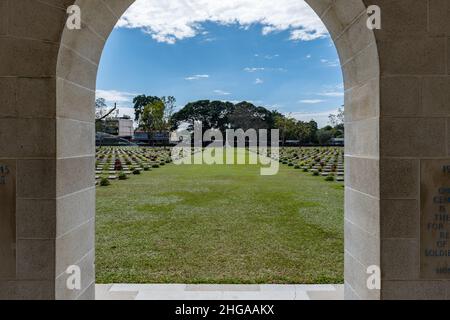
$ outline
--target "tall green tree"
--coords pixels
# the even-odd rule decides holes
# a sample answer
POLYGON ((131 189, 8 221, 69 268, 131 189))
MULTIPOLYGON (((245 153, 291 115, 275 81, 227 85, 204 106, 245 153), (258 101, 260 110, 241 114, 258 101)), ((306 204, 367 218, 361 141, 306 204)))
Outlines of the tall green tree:
POLYGON ((224 130, 229 122, 228 117, 229 112, 234 108, 233 104, 228 102, 204 100, 189 103, 183 108, 174 114, 171 119, 172 128, 175 129, 179 128, 183 124, 188 124, 188 130, 193 130, 195 122, 201 122, 203 126, 203 130, 214 129, 224 130))
POLYGON ((263 107, 257 107, 251 103, 243 101, 239 103, 234 106, 234 108, 228 117, 229 119, 231 128, 236 129, 242 129, 245 131, 249 129, 253 129, 257 130, 264 129, 270 129, 273 121, 271 111, 270 111, 263 107))
MULTIPOLYGON (((165 96, 161 98, 161 100, 164 104, 165 108, 164 117, 167 124, 169 123, 175 111, 176 105, 176 98, 172 96, 165 96)), ((170 128, 166 128, 167 130, 170 128)))
POLYGON ((251 103, 245 101, 236 104, 229 102, 219 101, 202 100, 189 103, 182 109, 173 115, 171 122, 173 129, 179 128, 181 124, 187 123, 192 131, 195 122, 202 122, 204 130, 213 129, 218 129, 224 133, 226 129, 230 128, 235 129, 242 129, 247 130, 251 128, 258 130, 261 129, 269 129, 274 128, 275 118, 278 113, 269 110, 263 107, 257 107, 251 103))
POLYGON ((332 127, 330 130, 330 127, 326 127, 317 131, 317 139, 319 144, 324 145, 329 144, 333 136, 332 127))
POLYGON ((166 126, 165 115, 165 105, 160 99, 159 101, 155 101, 146 105, 143 110, 140 119, 140 127, 149 133, 156 131, 160 131, 165 130, 166 126))
POLYGON ((159 97, 153 96, 139 95, 134 98, 133 101, 135 113, 135 120, 136 122, 140 122, 142 114, 143 114, 144 108, 148 105, 161 100, 159 97))
POLYGON ((308 122, 309 128, 309 132, 310 136, 308 137, 308 141, 311 143, 317 143, 317 137, 318 125, 316 121, 312 120, 308 122))
POLYGON ((291 140, 289 139, 296 140, 298 137, 298 128, 297 121, 293 118, 292 117, 279 114, 276 118, 275 121, 275 128, 279 130, 280 134, 280 138, 282 143, 282 146, 285 146, 286 142, 286 140, 291 140))

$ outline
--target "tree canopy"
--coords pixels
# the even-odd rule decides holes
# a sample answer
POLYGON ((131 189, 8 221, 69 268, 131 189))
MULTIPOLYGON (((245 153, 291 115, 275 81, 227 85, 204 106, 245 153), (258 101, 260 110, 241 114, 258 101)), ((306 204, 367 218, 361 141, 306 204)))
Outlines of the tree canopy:
POLYGON ((188 103, 184 108, 174 114, 171 119, 172 129, 178 129, 182 123, 187 123, 189 127, 188 129, 192 129, 195 122, 201 122, 204 130, 211 129, 217 129, 224 132, 227 128, 234 129, 242 129, 247 130, 251 128, 258 130, 261 129, 268 129, 273 128, 275 121, 275 116, 277 112, 271 111, 263 107, 257 107, 248 102, 241 102, 236 104, 229 102, 219 101, 202 100, 194 102, 188 103))
POLYGON ((252 128, 256 130, 263 129, 280 129, 280 138, 283 145, 289 140, 295 141, 299 144, 328 144, 332 138, 343 137, 344 133, 343 118, 343 109, 339 109, 338 115, 330 115, 330 121, 333 125, 320 129, 314 119, 308 122, 300 121, 288 116, 282 114, 277 111, 272 111, 262 107, 258 107, 248 102, 242 102, 235 104, 230 102, 203 100, 189 103, 179 111, 173 114, 170 120, 172 130, 176 130, 183 124, 188 124, 188 130, 193 130, 194 122, 201 122, 203 126, 203 131, 210 129, 217 129, 225 133, 225 129, 242 129, 245 131, 252 128))
POLYGON ((176 99, 172 97, 161 97, 141 95, 134 98, 135 118, 141 129, 149 132, 153 131, 176 130, 185 125, 189 131, 193 131, 195 122, 201 122, 204 132, 209 129, 218 129, 225 135, 226 129, 241 129, 245 131, 249 129, 279 129, 281 142, 284 146, 288 142, 302 144, 329 144, 332 138, 344 138, 344 115, 343 108, 339 109, 337 114, 330 115, 329 120, 332 125, 319 129, 316 121, 312 120, 308 122, 301 121, 273 110, 244 101, 237 103, 222 101, 200 100, 186 104, 183 108, 176 112, 176 99))
POLYGON ((179 111, 174 114, 171 118, 172 129, 177 129, 184 123, 188 124, 188 130, 193 130, 194 122, 201 122, 205 130, 214 128, 224 131, 229 123, 229 116, 231 112, 233 112, 235 105, 229 102, 202 100, 189 103, 179 111))
POLYGON ((146 106, 155 102, 163 101, 161 99, 161 98, 154 96, 139 95, 134 98, 133 101, 135 113, 135 120, 136 122, 140 122, 141 118, 142 115, 146 106))
POLYGON ((166 124, 164 116, 165 112, 165 105, 161 100, 155 101, 146 105, 143 109, 140 119, 139 127, 148 132, 155 131, 161 131, 166 129, 166 124))

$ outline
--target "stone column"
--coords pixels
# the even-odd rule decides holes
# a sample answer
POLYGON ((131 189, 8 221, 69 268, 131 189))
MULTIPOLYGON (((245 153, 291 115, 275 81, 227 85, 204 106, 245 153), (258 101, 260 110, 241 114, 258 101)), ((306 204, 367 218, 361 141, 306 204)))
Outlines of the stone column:
MULTIPOLYGON (((441 280, 424 274, 422 265, 427 259, 421 259, 421 253, 426 247, 425 242, 421 245, 421 239, 427 232, 421 222, 421 182, 435 174, 436 169, 423 171, 421 176, 421 168, 431 159, 445 159, 450 163, 448 120, 450 116, 450 56, 448 47, 450 42, 450 2, 445 0, 432 0, 424 1, 401 0, 397 1, 365 1, 379 4, 382 9, 382 29, 376 33, 380 57, 381 80, 380 129, 380 212, 382 287, 381 299, 409 298, 420 299, 450 299, 450 285, 449 276, 442 275, 441 280)), ((430 214, 423 210, 422 214, 430 214)))
POLYGON ((80 30, 63 29, 56 70, 56 169, 57 205, 56 209, 55 274, 56 278, 55 291, 55 299, 93 299, 95 291, 95 270, 94 266, 95 254, 95 182, 94 178, 95 166, 95 97, 97 70, 105 42, 121 15, 133 1, 129 0, 79 0, 74 3, 81 8, 82 25, 80 30), (64 271, 72 265, 81 268, 81 290, 69 290, 66 285, 68 274, 64 271))
POLYGON ((345 213, 345 295, 346 299, 380 299, 380 291, 367 289, 367 268, 372 265, 380 266, 380 230, 379 225, 380 205, 379 182, 379 64, 377 46, 373 31, 367 28, 366 23, 368 17, 366 7, 361 0, 338 0, 334 1, 320 0, 307 1, 318 14, 327 27, 339 53, 344 78, 345 92, 345 117, 346 135, 345 160, 346 164, 345 213))
POLYGON ((75 2, 82 10, 82 30, 68 30, 65 26, 68 6, 75 4, 74 0, 37 1, 33 0, 0 0, 0 118, 0 197, 2 201, 0 249, 0 298, 15 299, 94 299, 95 274, 94 270, 95 202, 94 171, 94 112, 95 86, 98 64, 105 41, 120 16, 133 1, 117 0, 80 0, 75 2), (68 290, 66 283, 69 276, 66 272, 72 265, 81 269, 81 288, 77 290, 68 290))
POLYGON ((65 9, 54 5, 58 1, 14 1, 0 0, 0 167, 9 166, 9 173, 5 175, 5 184, 0 185, 1 202, 0 221, 1 242, 0 275, 0 298, 15 299, 55 299, 55 241, 56 237, 57 175, 57 144, 56 86, 55 71, 61 33, 65 20, 65 9))

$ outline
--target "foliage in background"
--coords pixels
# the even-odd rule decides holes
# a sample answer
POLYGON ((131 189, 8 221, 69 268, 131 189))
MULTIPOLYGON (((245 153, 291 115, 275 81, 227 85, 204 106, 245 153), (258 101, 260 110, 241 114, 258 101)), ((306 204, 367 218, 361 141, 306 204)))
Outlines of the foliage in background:
MULTIPOLYGON (((202 122, 204 132, 209 129, 219 129, 225 137, 225 129, 279 129, 281 144, 284 145, 288 142, 294 142, 299 145, 309 145, 318 144, 325 145, 330 143, 332 138, 344 138, 344 108, 339 108, 337 114, 330 114, 329 119, 330 125, 319 129, 316 121, 312 120, 308 122, 296 120, 288 115, 284 115, 276 111, 272 111, 245 101, 238 103, 219 101, 201 100, 189 103, 184 107, 176 112, 176 100, 173 96, 163 97, 140 95, 133 99, 135 114, 135 120, 139 125, 139 129, 151 134, 152 132, 176 130, 184 127, 193 132, 194 122, 202 122)), ((108 108, 103 98, 96 100, 96 119, 112 113, 108 108)), ((95 126, 105 126, 102 122, 95 126)), ((97 131, 102 131, 100 127, 97 131)))

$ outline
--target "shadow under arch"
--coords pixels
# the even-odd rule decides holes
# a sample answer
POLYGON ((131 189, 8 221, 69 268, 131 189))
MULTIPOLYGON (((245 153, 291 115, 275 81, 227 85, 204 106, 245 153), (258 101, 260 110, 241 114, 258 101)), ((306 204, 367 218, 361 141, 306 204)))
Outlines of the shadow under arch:
MULTIPOLYGON (((375 205, 374 212, 361 211, 361 204, 366 196, 379 200, 379 158, 380 70, 377 44, 373 30, 367 29, 367 7, 362 0, 305 0, 325 24, 336 46, 340 59, 343 74, 345 90, 346 159, 345 230, 345 298, 380 299, 380 290, 368 290, 366 268, 380 263, 379 210, 375 205), (366 179, 365 170, 370 170, 371 176, 374 180, 372 189, 365 187, 361 180, 366 179), (374 230, 365 231, 355 226, 372 223, 374 230)), ((57 124, 57 158, 76 161, 87 170, 78 171, 77 179, 91 185, 91 193, 95 194, 92 163, 95 156, 94 137, 94 106, 97 71, 102 52, 107 39, 117 22, 134 0, 77 0, 73 3, 81 7, 82 17, 82 29, 74 31, 64 28, 61 39, 56 68, 57 124), (76 126, 71 120, 77 120, 76 126)), ((66 250, 62 253, 56 245, 56 275, 61 274, 67 265, 74 264, 82 258, 66 250)), ((57 279, 56 298, 70 298, 72 294, 63 285, 59 285, 57 279)), ((83 222, 83 214, 74 202, 71 212, 78 212, 78 217, 73 218, 83 222)), ((89 203, 90 209, 95 208, 95 201, 89 203)), ((85 251, 91 250, 87 245, 85 251)), ((83 257, 88 252, 82 252, 83 257)))

